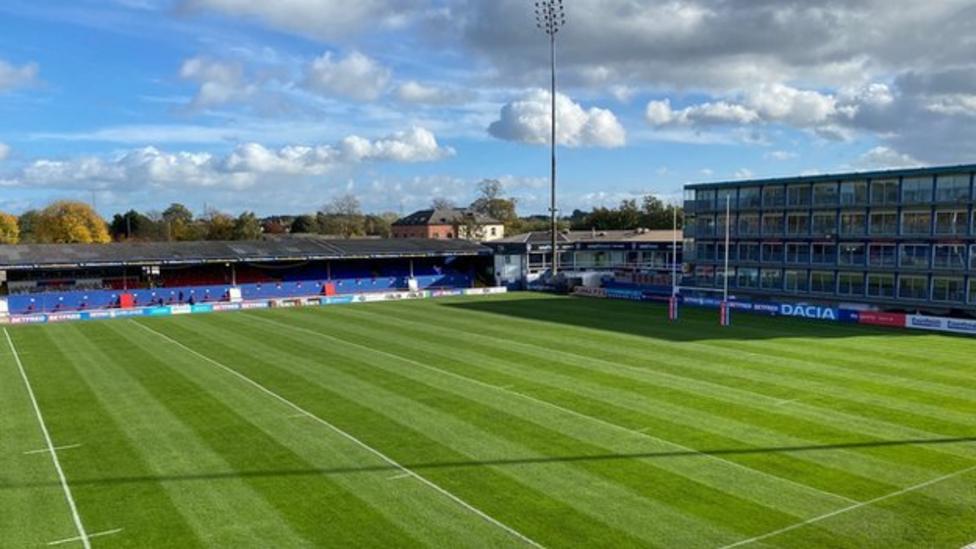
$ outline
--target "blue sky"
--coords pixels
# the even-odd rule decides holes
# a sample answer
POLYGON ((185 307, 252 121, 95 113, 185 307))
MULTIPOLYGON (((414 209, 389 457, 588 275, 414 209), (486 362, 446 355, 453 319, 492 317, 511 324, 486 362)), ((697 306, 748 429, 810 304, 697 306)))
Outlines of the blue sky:
MULTIPOLYGON (((205 205, 234 213, 247 209, 263 214, 312 212, 340 194, 354 193, 368 211, 410 212, 441 196, 462 204, 470 202, 480 179, 499 178, 525 214, 545 212, 548 198, 547 38, 536 29, 528 0, 276 0, 4 0, 0 12, 0 210, 18 213, 60 198, 94 200, 105 216, 124 209, 161 210, 176 200, 202 212, 205 205)), ((974 9, 970 2, 949 0, 930 5, 894 0, 725 2, 705 0, 566 0, 568 23, 559 36, 559 204, 564 213, 650 193, 675 201, 683 183, 973 161, 976 79, 972 62, 974 9)))

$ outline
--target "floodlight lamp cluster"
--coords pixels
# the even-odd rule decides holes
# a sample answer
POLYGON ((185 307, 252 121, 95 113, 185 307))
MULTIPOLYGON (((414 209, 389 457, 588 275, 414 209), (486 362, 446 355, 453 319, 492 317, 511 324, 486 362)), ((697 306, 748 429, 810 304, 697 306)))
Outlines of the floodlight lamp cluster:
POLYGON ((566 22, 565 12, 563 4, 563 0, 541 0, 535 2, 535 10, 537 27, 550 36, 554 36, 566 22))

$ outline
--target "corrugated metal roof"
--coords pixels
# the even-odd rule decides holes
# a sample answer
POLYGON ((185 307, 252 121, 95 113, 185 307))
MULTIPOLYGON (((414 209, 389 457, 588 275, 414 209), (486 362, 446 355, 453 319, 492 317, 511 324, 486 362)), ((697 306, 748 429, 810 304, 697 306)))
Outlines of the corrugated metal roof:
POLYGON ((475 243, 461 240, 396 239, 329 239, 320 237, 304 236, 300 238, 273 238, 257 241, 132 242, 105 244, 46 244, 0 245, 0 269, 20 269, 65 266, 129 265, 284 260, 303 260, 382 257, 408 257, 487 254, 491 251, 475 243))

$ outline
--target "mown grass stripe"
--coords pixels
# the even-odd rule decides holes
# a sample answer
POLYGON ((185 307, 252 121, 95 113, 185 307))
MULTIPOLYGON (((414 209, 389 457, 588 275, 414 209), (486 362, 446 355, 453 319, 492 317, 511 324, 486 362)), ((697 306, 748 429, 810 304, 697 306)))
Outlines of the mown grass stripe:
POLYGON ((537 542, 483 512, 442 487, 413 471, 404 467, 385 454, 324 419, 309 412, 297 404, 232 368, 191 348, 176 340, 144 324, 133 321, 131 322, 183 349, 196 357, 222 369, 228 373, 237 377, 272 398, 300 413, 305 413, 318 422, 360 446, 380 459, 412 476, 427 486, 490 523, 509 533, 515 538, 531 546, 542 547, 537 542))
MULTIPOLYGON (((626 433, 643 441, 648 440, 654 441, 659 447, 686 452, 707 459, 714 459, 721 463, 723 471, 720 475, 712 475, 696 467, 684 468, 683 474, 688 475, 690 471, 694 471, 692 480, 702 481, 702 475, 710 480, 704 483, 711 486, 730 477, 732 485, 742 486, 750 486, 750 482, 767 482, 772 481, 775 486, 769 498, 761 501, 769 505, 773 499, 781 501, 784 493, 793 490, 793 486, 800 489, 797 498, 809 501, 814 493, 825 496, 824 505, 832 505, 848 499, 838 495, 821 491, 809 486, 798 484, 788 479, 771 476, 760 471, 747 468, 735 462, 729 462, 659 438, 652 435, 627 428, 530 395, 481 381, 477 379, 419 362, 404 356, 382 350, 375 346, 367 346, 348 340, 301 327, 290 325, 292 329, 337 342, 357 347, 399 361, 468 383, 519 398, 573 417, 591 422, 613 431, 626 433), (729 466, 745 473, 728 472, 729 466)), ((453 389, 470 399, 479 399, 478 395, 470 391, 461 391, 457 388, 453 389)), ((259 316, 252 318, 281 325, 285 325, 259 316)), ((682 472, 682 467, 677 466, 670 470, 682 472)))
MULTIPOLYGON (((585 399, 591 399, 644 414, 660 416, 673 423, 691 429, 700 426, 710 432, 721 434, 735 440, 740 439, 748 445, 740 446, 743 452, 715 452, 719 455, 749 456, 749 447, 758 450, 774 446, 803 448, 805 453, 801 458, 816 463, 831 464, 861 475, 861 485, 877 470, 885 471, 886 479, 895 486, 904 484, 904 478, 915 476, 925 479, 930 473, 926 470, 914 470, 898 462, 886 462, 860 455, 846 455, 842 445, 825 448, 825 452, 819 454, 815 452, 817 444, 806 439, 794 438, 769 430, 765 425, 746 424, 739 420, 721 417, 719 408, 702 412, 683 404, 675 406, 657 396, 663 391, 648 393, 637 393, 624 385, 605 387, 596 383, 596 374, 589 372, 587 377, 566 375, 566 371, 577 369, 568 363, 547 364, 541 357, 538 361, 520 363, 500 360, 478 350, 476 343, 470 341, 439 347, 433 345, 434 341, 451 341, 450 334, 433 334, 428 337, 418 331, 403 327, 403 323, 399 321, 401 334, 384 336, 385 343, 395 342, 413 355, 425 352, 434 360, 446 356, 459 368, 466 364, 473 366, 478 373, 482 371, 501 372, 543 387, 567 391, 585 399)), ((363 320, 343 316, 343 324, 329 329, 347 331, 363 320)), ((380 325, 356 332, 361 336, 384 331, 385 321, 375 318, 380 325)), ((871 489, 888 490, 884 484, 874 484, 871 489)), ((870 441, 865 441, 861 448, 869 448, 870 441)), ((578 368, 586 368, 586 363, 578 368)))
MULTIPOLYGON (((358 349, 341 351, 337 347, 327 353, 328 362, 317 362, 301 358, 311 353, 292 351, 302 346, 303 337, 283 334, 256 323, 250 328, 256 333, 275 333, 278 337, 260 345, 270 347, 264 354, 270 357, 289 353, 288 367, 302 372, 311 382, 328 383, 359 399, 365 404, 395 412, 397 417, 409 418, 408 424, 423 426, 425 431, 436 439, 450 441, 452 446, 471 456, 477 465, 496 468, 508 462, 504 472, 516 478, 609 524, 646 540, 645 544, 698 544, 705 540, 716 543, 732 534, 699 519, 687 516, 668 506, 641 497, 622 486, 618 487, 576 466, 549 459, 550 455, 530 449, 548 436, 539 431, 537 438, 518 435, 524 425, 496 413, 488 415, 472 402, 457 400, 452 406, 442 402, 445 396, 416 386, 412 390, 402 386, 403 381, 397 381, 394 372, 369 372, 376 356, 358 349), (344 367, 337 356, 346 356, 355 363, 344 367), (479 429, 469 423, 484 423, 486 416, 492 420, 479 429), (646 524, 645 516, 659 517, 653 524, 646 524), (483 429, 505 427, 493 434, 483 429), (340 367, 356 377, 341 373, 340 367)), ((211 339, 221 338, 219 334, 207 332, 211 339)), ((234 319, 235 324, 240 324, 243 315, 234 319)), ((495 492, 481 495, 497 497, 495 492)))

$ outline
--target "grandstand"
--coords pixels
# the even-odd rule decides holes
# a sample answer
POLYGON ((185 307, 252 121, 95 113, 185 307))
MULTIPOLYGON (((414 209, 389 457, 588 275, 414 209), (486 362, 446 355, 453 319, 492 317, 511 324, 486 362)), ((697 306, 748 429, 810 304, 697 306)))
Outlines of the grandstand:
POLYGON ((0 292, 11 314, 78 311, 111 308, 204 303, 239 300, 269 300, 306 296, 472 287, 488 265, 491 250, 466 241, 350 239, 340 240, 312 237, 280 237, 248 242, 203 242, 123 243, 108 245, 24 245, 0 247, 0 292))

